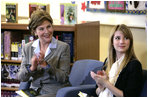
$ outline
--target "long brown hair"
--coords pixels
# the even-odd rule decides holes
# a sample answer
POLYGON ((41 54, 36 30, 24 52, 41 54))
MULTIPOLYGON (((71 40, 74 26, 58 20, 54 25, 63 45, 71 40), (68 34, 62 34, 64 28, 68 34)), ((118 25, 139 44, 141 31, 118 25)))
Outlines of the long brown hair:
POLYGON ((127 64, 131 59, 132 58, 137 59, 137 58, 134 51, 133 42, 133 36, 131 31, 126 25, 122 24, 120 25, 118 25, 113 28, 111 32, 111 34, 109 42, 109 48, 108 52, 109 50, 106 66, 107 64, 107 69, 106 70, 107 74, 108 74, 113 64, 116 60, 116 53, 113 45, 113 41, 114 35, 116 31, 121 31, 125 37, 129 38, 130 42, 130 45, 128 50, 126 51, 125 56, 120 66, 118 74, 119 74, 119 73, 127 64))

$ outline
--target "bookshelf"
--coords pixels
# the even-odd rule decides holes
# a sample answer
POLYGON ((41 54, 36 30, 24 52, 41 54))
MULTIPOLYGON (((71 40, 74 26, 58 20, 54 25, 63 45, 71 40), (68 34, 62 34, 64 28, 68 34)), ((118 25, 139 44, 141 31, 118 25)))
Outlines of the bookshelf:
MULTIPOLYGON (((98 20, 97 22, 93 22, 80 24, 72 25, 53 25, 54 27, 54 33, 73 33, 73 43, 74 53, 73 62, 77 60, 86 59, 94 59, 99 60, 99 43, 100 23, 98 20)), ((24 37, 19 37, 22 36, 24 34, 30 34, 29 30, 27 28, 28 24, 11 23, 7 23, 3 22, 1 24, 1 30, 4 31, 6 30, 13 31, 12 33, 13 33, 17 32, 18 36, 14 38, 16 39, 17 37, 19 41, 20 40, 24 37)), ((20 64, 21 62, 22 61, 12 60, 5 60, 1 59, 1 63, 11 63, 20 64)), ((2 87, 1 86, 1 90, 6 91, 14 91, 18 90, 18 88, 2 87)), ((70 65, 72 68, 73 63, 71 63, 70 65)))
POLYGON ((15 60, 1 60, 2 63, 21 63, 21 61, 15 60))
MULTIPOLYGON (((99 39, 100 35, 100 22, 98 21, 94 21, 96 22, 91 22, 87 23, 72 25, 53 25, 54 27, 55 33, 58 32, 62 33, 63 32, 69 32, 74 34, 74 45, 73 43, 74 49, 74 61, 82 59, 95 59, 99 60, 99 51, 100 37, 99 39)), ((15 32, 19 31, 19 33, 23 33, 27 34, 26 33, 30 34, 29 30, 27 28, 28 24, 11 23, 2 22, 1 25, 1 30, 12 30, 12 31, 14 30, 15 32)), ((4 60, 1 61, 4 62, 13 62, 20 63, 20 61, 4 60)))
MULTIPOLYGON (((10 23, 2 22, 1 24, 1 28, 2 32, 6 30, 6 31, 9 30, 7 31, 12 31, 13 35, 12 33, 12 40, 14 41, 18 41, 16 42, 20 41, 19 42, 23 39, 23 34, 29 34, 30 35, 31 34, 28 29, 28 27, 27 29, 28 24, 24 24, 14 23, 10 23)), ((53 25, 54 27, 54 34, 61 33, 59 34, 66 33, 72 33, 74 35, 75 30, 75 26, 73 25, 53 25)), ((19 63, 22 61, 17 61, 13 60, 15 61, 9 60, 2 60, 2 62, 9 62, 13 63, 14 62, 19 63)))
POLYGON ((19 89, 16 87, 1 87, 1 90, 12 91, 17 91, 19 89))
MULTIPOLYGON (((2 22, 1 25, 1 30, 4 31, 8 31, 6 30, 11 31, 13 31, 10 33, 15 33, 14 35, 16 36, 15 39, 18 38, 18 39, 17 41, 22 39, 23 38, 22 35, 25 34, 30 34, 29 30, 27 28, 28 24, 22 24, 14 23, 10 23, 2 22)), ((64 32, 70 32, 74 33, 75 29, 75 26, 73 25, 54 25, 55 34, 57 32, 63 33, 64 32)), ((14 64, 20 64, 21 62, 22 61, 14 60, 9 60, 1 59, 1 63, 9 64, 13 63, 14 64)), ((19 89, 16 87, 2 87, 1 85, 1 91, 16 91, 19 89)), ((69 65, 72 66, 72 63, 69 65)))
MULTIPOLYGON (((21 62, 22 61, 14 60, 1 60, 1 65, 3 66, 2 62, 3 63, 8 64, 15 64, 13 65, 17 64, 20 64, 21 62)), ((17 91, 18 89, 18 87, 9 87, 1 86, 1 91, 11 91, 9 92, 13 91, 17 91)), ((2 82, 7 83, 3 81, 5 80, 3 80, 2 79, 1 84, 2 82)))

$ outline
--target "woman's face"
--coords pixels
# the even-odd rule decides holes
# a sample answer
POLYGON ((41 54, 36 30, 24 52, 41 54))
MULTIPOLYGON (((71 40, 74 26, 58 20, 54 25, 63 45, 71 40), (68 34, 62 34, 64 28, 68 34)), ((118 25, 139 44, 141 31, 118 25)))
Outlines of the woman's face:
POLYGON ((37 35, 41 42, 48 43, 50 43, 52 39, 53 33, 54 29, 53 31, 53 26, 52 25, 49 21, 45 20, 41 25, 37 27, 35 31, 35 35, 37 35))
POLYGON ((130 39, 124 36, 125 35, 121 32, 123 31, 116 31, 114 34, 113 41, 113 45, 115 49, 117 55, 118 54, 125 54, 128 49, 129 49, 130 43, 130 39))

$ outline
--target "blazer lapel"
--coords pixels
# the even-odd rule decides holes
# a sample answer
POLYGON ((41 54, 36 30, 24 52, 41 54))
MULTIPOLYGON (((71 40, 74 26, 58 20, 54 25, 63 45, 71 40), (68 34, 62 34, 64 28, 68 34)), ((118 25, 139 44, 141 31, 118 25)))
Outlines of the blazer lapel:
POLYGON ((32 47, 31 48, 31 58, 34 54, 34 49, 36 48, 32 47))
POLYGON ((51 48, 51 52, 43 59, 47 62, 49 62, 52 56, 53 56, 56 49, 57 48, 51 48))

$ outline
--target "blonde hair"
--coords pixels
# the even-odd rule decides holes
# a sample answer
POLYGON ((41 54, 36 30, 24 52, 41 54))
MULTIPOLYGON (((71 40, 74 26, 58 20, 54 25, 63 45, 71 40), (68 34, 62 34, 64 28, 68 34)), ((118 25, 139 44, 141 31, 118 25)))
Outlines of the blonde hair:
POLYGON ((137 58, 134 51, 133 42, 133 36, 131 31, 126 25, 122 24, 120 25, 118 25, 113 28, 111 32, 111 35, 109 41, 109 48, 108 52, 109 50, 106 66, 107 66, 106 73, 109 74, 109 72, 113 64, 116 60, 116 54, 115 50, 113 46, 113 42, 114 34, 116 31, 122 31, 123 35, 128 38, 129 38, 130 42, 130 45, 128 50, 126 51, 125 56, 120 66, 118 74, 119 74, 119 73, 127 64, 131 59, 132 58, 137 59, 137 58))

